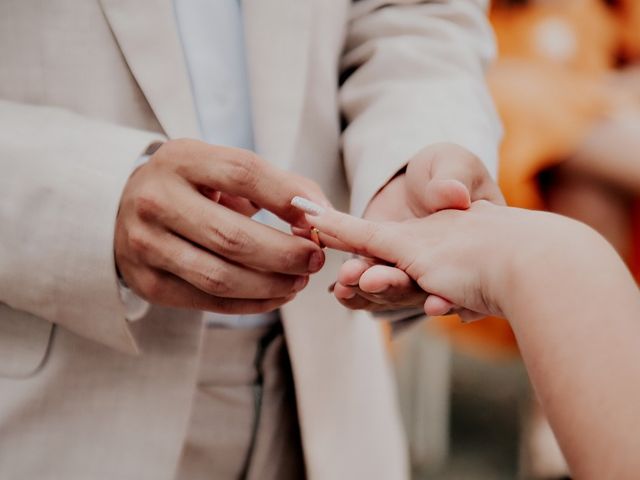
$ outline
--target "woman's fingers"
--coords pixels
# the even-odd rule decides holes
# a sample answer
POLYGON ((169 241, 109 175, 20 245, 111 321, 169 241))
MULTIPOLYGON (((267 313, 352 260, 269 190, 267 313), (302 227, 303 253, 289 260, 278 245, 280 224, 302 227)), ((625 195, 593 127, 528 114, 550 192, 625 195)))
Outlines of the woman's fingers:
POLYGON ((376 263, 375 260, 366 257, 353 258, 346 261, 341 266, 337 276, 337 282, 349 286, 358 286, 361 278, 364 273, 376 263))
POLYGON ((384 224, 372 222, 320 206, 302 197, 293 197, 292 205, 304 211, 308 222, 324 234, 335 238, 347 246, 348 250, 368 256, 376 257, 394 264, 398 257, 398 252, 404 248, 402 236, 396 235, 390 224, 384 224))
POLYGON ((431 295, 427 297, 424 303, 424 311, 427 316, 441 316, 446 315, 451 312, 454 307, 452 303, 447 300, 435 295, 431 295))
POLYGON ((338 279, 333 289, 333 293, 342 304, 351 309, 363 309, 371 311, 380 311, 411 307, 422 306, 428 294, 420 289, 406 273, 391 266, 376 264, 373 259, 364 258, 350 259, 343 264, 338 274, 338 279))
POLYGON ((379 265, 373 267, 365 272, 360 280, 358 290, 359 295, 380 306, 385 310, 394 310, 400 308, 409 308, 422 306, 429 294, 423 290, 404 272, 393 267, 379 265), (376 276, 380 278, 374 279, 371 278, 376 276))
POLYGON ((386 265, 379 264, 375 265, 370 265, 361 275, 358 282, 358 286, 365 292, 372 294, 377 294, 381 296, 388 294, 390 289, 402 291, 410 291, 416 287, 410 276, 405 272, 397 268, 386 265))

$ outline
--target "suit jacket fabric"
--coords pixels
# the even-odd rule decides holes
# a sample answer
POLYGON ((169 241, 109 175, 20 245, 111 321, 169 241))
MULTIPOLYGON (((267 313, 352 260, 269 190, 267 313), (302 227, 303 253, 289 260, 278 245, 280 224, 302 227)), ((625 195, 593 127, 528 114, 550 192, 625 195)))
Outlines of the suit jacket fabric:
MULTIPOLYGON (((172 479, 179 457, 193 397, 203 325, 200 313, 154 308, 141 322, 127 323, 118 293, 112 242, 119 199, 133 160, 154 140, 198 135, 194 108, 170 0, 4 0, 0 10, 0 478, 23 479, 172 479)), ((483 63, 492 55, 492 38, 483 13, 484 1, 342 0, 244 0, 243 5, 257 153, 278 165, 316 179, 337 206, 346 206, 350 186, 352 213, 361 214, 370 198, 421 147, 440 140, 460 143, 494 166, 499 128, 483 80, 483 63)), ((365 314, 350 314, 325 294, 342 257, 330 254, 325 268, 296 300, 282 309, 294 374, 309 478, 404 478, 408 473, 406 450, 398 418, 392 382, 379 329, 365 314)))

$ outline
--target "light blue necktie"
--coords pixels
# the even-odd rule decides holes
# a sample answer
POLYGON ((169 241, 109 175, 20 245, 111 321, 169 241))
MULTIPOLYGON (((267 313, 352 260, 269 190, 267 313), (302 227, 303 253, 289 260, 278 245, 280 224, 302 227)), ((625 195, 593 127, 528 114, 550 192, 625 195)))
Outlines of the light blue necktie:
MULTIPOLYGON (((202 137, 207 143, 253 149, 253 135, 243 30, 243 22, 239 0, 174 0, 175 14, 189 74, 202 137)), ((222 315, 206 313, 205 318, 209 325, 235 327, 250 327, 275 322, 279 317, 277 311, 270 314, 254 315, 222 315)), ((268 222, 267 212, 259 212, 254 218, 259 221, 268 222)))
POLYGON ((215 144, 253 149, 253 136, 244 42, 242 13, 239 0, 174 0, 176 18, 190 77, 203 140, 215 144))

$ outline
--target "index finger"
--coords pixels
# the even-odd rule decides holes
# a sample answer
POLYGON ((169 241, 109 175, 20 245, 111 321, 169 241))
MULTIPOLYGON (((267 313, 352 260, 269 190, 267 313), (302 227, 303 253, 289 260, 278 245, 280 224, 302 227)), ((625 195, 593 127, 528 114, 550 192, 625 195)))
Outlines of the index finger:
POLYGON ((342 213, 330 208, 324 208, 302 197, 295 197, 290 203, 306 213, 307 221, 323 233, 336 239, 343 245, 335 244, 339 249, 368 256, 376 257, 391 263, 397 263, 398 253, 403 248, 401 236, 395 234, 393 224, 385 224, 373 222, 342 213))
POLYGON ((253 152, 242 149, 209 145, 203 142, 197 142, 191 154, 187 155, 188 160, 183 164, 181 173, 191 182, 230 194, 246 198, 260 207, 270 211, 293 225, 307 226, 302 212, 291 206, 290 199, 297 195, 305 195, 324 205, 329 206, 329 202, 316 184, 305 178, 278 168, 263 159, 253 152))

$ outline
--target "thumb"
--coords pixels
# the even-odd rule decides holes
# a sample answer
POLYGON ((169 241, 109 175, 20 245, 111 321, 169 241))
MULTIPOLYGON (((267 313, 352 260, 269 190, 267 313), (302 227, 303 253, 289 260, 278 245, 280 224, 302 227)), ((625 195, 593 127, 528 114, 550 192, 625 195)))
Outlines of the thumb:
POLYGON ((477 185, 477 162, 471 154, 457 147, 444 146, 427 151, 408 164, 406 175, 409 203, 416 216, 425 216, 444 209, 466 209, 470 207, 473 192, 477 185))
POLYGON ((434 178, 429 181, 422 192, 422 204, 428 214, 434 213, 446 209, 452 209, 465 210, 469 208, 471 204, 470 194, 468 189, 461 181, 454 179, 442 179, 434 178))

